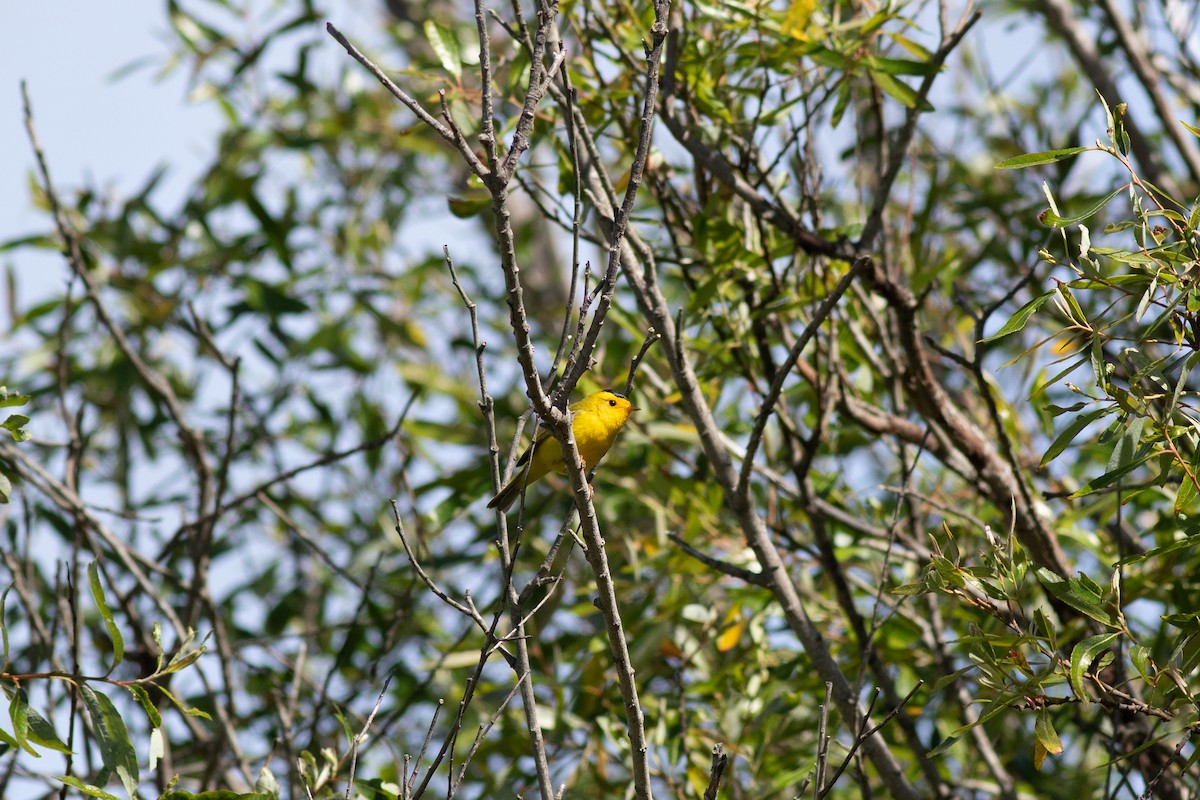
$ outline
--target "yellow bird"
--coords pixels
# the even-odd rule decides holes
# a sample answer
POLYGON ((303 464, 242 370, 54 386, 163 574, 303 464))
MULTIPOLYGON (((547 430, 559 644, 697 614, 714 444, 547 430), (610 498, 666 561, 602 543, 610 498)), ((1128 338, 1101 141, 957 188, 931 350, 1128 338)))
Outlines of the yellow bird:
MULTIPOLYGON (((585 470, 595 466, 609 450, 632 412, 638 410, 623 395, 611 390, 603 390, 586 397, 570 406, 573 433, 585 470)), ((488 507, 506 511, 520 495, 524 487, 542 478, 551 471, 565 473, 566 469, 560 444, 547 429, 541 429, 531 446, 519 458, 512 478, 489 502, 488 507)))

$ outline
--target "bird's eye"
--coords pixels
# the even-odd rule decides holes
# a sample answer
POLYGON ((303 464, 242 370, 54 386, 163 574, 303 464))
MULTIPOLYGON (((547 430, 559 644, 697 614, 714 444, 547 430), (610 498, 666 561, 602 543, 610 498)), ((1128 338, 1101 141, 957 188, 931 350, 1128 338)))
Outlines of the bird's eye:
POLYGON ((609 403, 610 407, 616 407, 617 403, 615 400, 610 400, 609 403))

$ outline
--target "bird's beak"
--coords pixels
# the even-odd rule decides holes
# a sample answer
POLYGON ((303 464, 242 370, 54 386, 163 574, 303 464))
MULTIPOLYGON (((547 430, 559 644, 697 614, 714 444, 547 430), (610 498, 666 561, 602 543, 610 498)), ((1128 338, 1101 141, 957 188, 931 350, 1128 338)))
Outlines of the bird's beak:
POLYGON ((642 410, 639 407, 631 406, 630 408, 630 412, 631 412, 642 410))

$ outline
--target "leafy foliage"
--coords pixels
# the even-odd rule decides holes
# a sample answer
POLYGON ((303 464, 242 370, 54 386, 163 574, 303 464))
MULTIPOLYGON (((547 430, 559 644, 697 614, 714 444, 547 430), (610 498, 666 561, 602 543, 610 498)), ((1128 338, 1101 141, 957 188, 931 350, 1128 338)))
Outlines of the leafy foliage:
POLYGON ((48 214, 45 232, 0 246, 19 259, 38 249, 63 252, 73 277, 60 296, 31 307, 12 300, 15 349, 0 351, 1 407, 10 408, 0 449, 4 591, 0 795, 36 784, 40 793, 179 798, 550 796, 726 796, 1112 797, 1195 793, 1195 706, 1188 680, 1200 660, 1195 534, 1200 516, 1200 419, 1195 382, 1200 311, 1196 131, 1164 114, 1160 92, 1186 103, 1193 60, 1165 34, 1147 45, 1093 9, 1109 58, 1154 87, 1145 105, 1121 104, 1079 40, 1082 22, 1054 17, 1054 4, 982 4, 982 15, 940 19, 905 4, 759 3, 481 8, 389 2, 390 24, 357 31, 317 4, 171 3, 169 69, 182 69, 226 121, 208 164, 179 202, 164 200, 161 170, 128 199, 54 183, 54 152, 41 154, 36 202, 48 214), (641 409, 586 489, 573 472, 530 489, 507 521, 484 508, 535 422, 559 436, 567 397, 625 383, 641 409), (993 79, 996 34, 1023 24, 1074 61, 993 79))

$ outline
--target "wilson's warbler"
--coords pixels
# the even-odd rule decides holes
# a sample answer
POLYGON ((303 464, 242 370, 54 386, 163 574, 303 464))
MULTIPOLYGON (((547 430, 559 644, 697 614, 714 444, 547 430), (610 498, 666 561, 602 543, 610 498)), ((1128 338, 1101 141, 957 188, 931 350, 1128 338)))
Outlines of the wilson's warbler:
MULTIPOLYGON (((623 395, 611 390, 603 390, 578 401, 570 406, 573 433, 585 470, 595 466, 611 447, 618 433, 633 411, 638 410, 623 395)), ((566 469, 560 444, 547 429, 542 429, 537 435, 532 445, 519 458, 512 477, 488 504, 488 508, 497 508, 505 512, 520 495, 523 488, 553 471, 565 473, 566 469)))

